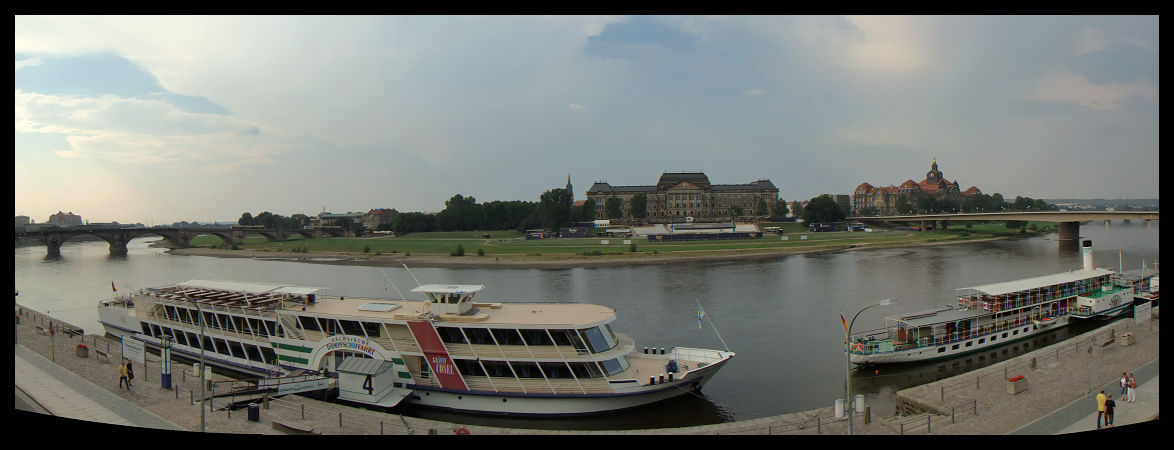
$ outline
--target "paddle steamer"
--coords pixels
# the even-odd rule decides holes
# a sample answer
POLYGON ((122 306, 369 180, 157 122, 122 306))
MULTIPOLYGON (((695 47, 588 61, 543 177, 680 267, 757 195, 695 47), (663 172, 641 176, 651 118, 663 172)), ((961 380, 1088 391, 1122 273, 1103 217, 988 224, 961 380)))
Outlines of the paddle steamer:
POLYGON ((957 356, 1032 337, 1065 326, 1073 319, 1106 319, 1122 313, 1133 304, 1135 283, 1115 272, 1093 266, 1091 240, 1082 242, 1083 266, 1080 270, 1013 281, 957 289, 957 305, 887 317, 885 328, 852 334, 847 345, 851 361, 856 364, 876 364, 921 361, 957 356))
POLYGON ((617 318, 613 309, 597 305, 573 303, 485 303, 472 301, 483 285, 423 285, 412 290, 426 297, 425 301, 327 297, 324 288, 211 280, 192 280, 168 286, 141 290, 128 297, 103 302, 99 308, 100 321, 110 333, 158 348, 164 335, 174 336, 173 351, 195 360, 202 344, 209 364, 253 375, 272 376, 317 372, 338 378, 340 399, 387 407, 403 402, 468 412, 537 415, 560 415, 598 413, 636 407, 699 391, 734 356, 733 352, 681 347, 639 352, 632 338, 612 331, 609 323, 617 318), (202 309, 206 337, 200 338, 199 315, 195 303, 202 309))

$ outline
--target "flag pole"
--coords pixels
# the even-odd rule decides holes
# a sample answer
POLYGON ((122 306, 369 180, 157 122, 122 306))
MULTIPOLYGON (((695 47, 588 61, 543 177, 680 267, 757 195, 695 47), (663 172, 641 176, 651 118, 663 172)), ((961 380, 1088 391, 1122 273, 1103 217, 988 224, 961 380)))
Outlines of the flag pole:
MULTIPOLYGON (((726 349, 727 352, 731 352, 730 351, 728 347, 720 335, 720 334, 717 330, 712 320, 713 319, 710 319, 711 327, 714 329, 715 333, 719 338, 723 345, 726 349)), ((699 300, 694 300, 698 303, 699 309, 701 309, 701 304, 700 306, 699 300)))

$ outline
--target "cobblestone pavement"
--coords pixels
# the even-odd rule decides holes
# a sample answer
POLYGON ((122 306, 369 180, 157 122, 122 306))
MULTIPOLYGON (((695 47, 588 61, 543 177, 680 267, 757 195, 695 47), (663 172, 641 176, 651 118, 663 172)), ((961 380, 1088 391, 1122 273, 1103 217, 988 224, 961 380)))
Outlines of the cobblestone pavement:
MULTIPOLYGON (((934 415, 931 434, 1004 434, 1060 409, 1084 396, 1089 389, 1087 355, 1071 348, 1085 349, 1091 336, 1097 344, 1104 342, 1098 336, 1113 327, 1118 337, 1133 319, 1122 320, 1079 338, 1063 342, 975 372, 902 391, 898 394, 948 412, 934 415), (1002 372, 1004 366, 1017 366, 1017 374, 1027 375, 1031 388, 1017 395, 1007 395, 1002 372), (978 414, 958 413, 952 425, 948 407, 966 403, 977 404, 978 414), (990 375, 981 379, 981 390, 963 383, 977 375, 990 375), (1025 361, 1037 359, 1036 370, 1026 369, 1025 361), (942 386, 948 386, 944 401, 940 398, 942 386)), ((188 366, 173 364, 175 390, 161 389, 159 357, 148 354, 146 367, 137 364, 135 386, 130 392, 119 389, 117 370, 121 344, 98 336, 70 337, 60 334, 54 339, 37 331, 35 322, 25 315, 17 327, 18 357, 30 361, 30 365, 59 380, 72 376, 78 378, 62 382, 82 397, 89 398, 131 424, 169 429, 200 430, 199 387, 188 366), (83 341, 91 349, 89 358, 76 357, 74 348, 83 341), (108 353, 110 361, 97 358, 94 349, 108 353), (56 364, 48 361, 55 348, 56 364)), ((714 425, 647 430, 586 431, 497 428, 449 423, 382 413, 293 395, 272 401, 269 409, 260 410, 260 422, 248 422, 246 410, 227 411, 220 408, 205 413, 207 431, 222 433, 285 434, 272 428, 273 421, 287 421, 308 425, 321 434, 453 434, 461 427, 475 434, 847 434, 847 421, 834 419, 831 408, 714 425)), ((1123 371, 1137 371, 1158 356, 1159 329, 1156 320, 1152 331, 1133 329, 1138 343, 1128 347, 1116 345, 1093 351, 1092 378, 1096 386, 1111 382, 1123 371)), ((873 410, 871 423, 866 425, 858 415, 854 420, 854 434, 900 434, 902 424, 925 416, 901 417, 873 410)), ((926 434, 924 426, 906 431, 911 434, 926 434)), ((216 374, 214 380, 230 379, 216 374)), ((118 423, 115 417, 107 423, 118 423)))
MULTIPOLYGON (((1152 332, 1149 324, 1135 325, 1132 317, 1112 323, 1076 338, 1036 350, 981 370, 907 389, 898 392, 898 401, 909 400, 936 410, 938 420, 932 424, 932 434, 1007 434, 1057 411, 1119 378, 1122 372, 1137 372, 1159 357, 1160 329, 1158 320, 1153 321, 1152 332), (1016 395, 1008 394, 1006 377, 1025 376, 1029 385, 1027 390, 1016 395), (1121 346, 1125 332, 1132 332, 1136 342, 1129 346, 1121 346), (950 424, 950 408, 955 406, 956 424, 950 424), (1030 362, 1035 359, 1035 369, 1030 368, 1030 362), (976 404, 978 416, 972 414, 976 404)), ((1058 427, 1028 429, 1040 433, 1053 434, 1073 423, 1058 427)), ((913 434, 925 434, 925 426, 913 430, 913 434)), ((1072 418, 1052 420, 1083 420, 1084 415, 1072 418)), ((1158 376, 1155 363, 1152 377, 1158 376)))

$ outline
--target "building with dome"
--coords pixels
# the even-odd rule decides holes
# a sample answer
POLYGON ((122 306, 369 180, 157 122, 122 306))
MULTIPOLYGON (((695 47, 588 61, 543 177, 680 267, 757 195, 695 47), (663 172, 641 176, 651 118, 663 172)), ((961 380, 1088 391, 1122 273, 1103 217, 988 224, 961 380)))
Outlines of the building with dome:
POLYGON ((952 182, 944 178, 943 173, 939 170, 934 157, 930 171, 926 173, 926 178, 919 183, 912 180, 907 180, 897 186, 875 187, 866 182, 859 185, 855 190, 852 197, 852 209, 854 214, 866 207, 875 207, 881 216, 897 215, 897 198, 902 194, 906 195, 907 201, 914 206, 922 196, 931 196, 940 201, 948 199, 960 203, 962 199, 969 196, 982 193, 977 187, 972 186, 962 192, 956 180, 952 182))

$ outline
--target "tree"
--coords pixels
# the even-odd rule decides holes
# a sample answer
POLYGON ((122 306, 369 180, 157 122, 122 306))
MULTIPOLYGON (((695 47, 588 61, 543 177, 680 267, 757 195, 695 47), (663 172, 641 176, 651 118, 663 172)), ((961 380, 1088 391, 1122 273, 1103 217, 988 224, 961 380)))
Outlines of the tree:
POLYGON ((622 201, 617 197, 609 197, 605 202, 605 212, 609 220, 610 219, 618 219, 622 218, 622 201))
POLYGON ((790 212, 785 201, 780 197, 774 205, 774 211, 771 217, 784 217, 790 212))
POLYGON ((909 203, 907 195, 902 193, 898 195, 895 206, 897 211, 898 215, 910 215, 913 211, 913 206, 909 203))
POLYGON ((769 211, 767 202, 763 199, 760 198, 756 206, 755 215, 764 217, 768 215, 769 211))
POLYGON ((802 216, 807 223, 831 222, 842 222, 845 216, 839 205, 828 195, 824 194, 810 200, 804 210, 802 216))
POLYGON ((985 211, 992 212, 997 212, 1001 211, 1005 208, 1005 204, 1004 197, 999 193, 994 193, 990 198, 987 206, 985 211))
POLYGON ((445 203, 446 209, 436 214, 436 223, 438 228, 443 231, 467 231, 485 229, 485 215, 482 205, 478 205, 474 197, 467 197, 457 194, 445 203))
POLYGON ((878 211, 876 207, 868 206, 869 207, 864 207, 859 210, 858 213, 861 216, 873 216, 878 215, 878 211))
POLYGON ((629 213, 632 218, 647 218, 647 195, 643 193, 639 193, 634 195, 629 202, 629 213))
POLYGON ((573 203, 573 198, 571 193, 565 189, 560 188, 556 188, 545 192, 540 196, 540 200, 538 206, 538 219, 540 220, 541 226, 555 230, 565 225, 569 225, 571 207, 573 203))
POLYGON ((596 220, 597 216, 596 211, 596 200, 589 198, 583 202, 582 208, 585 220, 591 221, 596 220))
POLYGON ((739 217, 744 215, 744 211, 742 207, 739 205, 733 205, 731 209, 731 213, 732 217, 739 217))
POLYGON ((796 202, 793 206, 794 209, 791 212, 794 218, 801 218, 804 211, 804 207, 802 203, 796 202))
POLYGON ((242 226, 248 226, 253 225, 253 216, 248 212, 244 212, 238 222, 238 224, 242 226))

